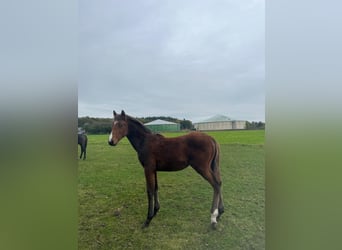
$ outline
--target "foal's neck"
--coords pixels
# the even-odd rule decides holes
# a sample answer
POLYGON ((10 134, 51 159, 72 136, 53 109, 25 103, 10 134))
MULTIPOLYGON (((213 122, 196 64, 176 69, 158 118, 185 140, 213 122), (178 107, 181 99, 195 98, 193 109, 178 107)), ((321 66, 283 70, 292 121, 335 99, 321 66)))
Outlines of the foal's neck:
POLYGON ((127 137, 134 149, 138 152, 140 152, 142 149, 145 142, 146 137, 151 133, 145 126, 138 121, 132 118, 130 118, 130 120, 128 124, 128 132, 127 137))

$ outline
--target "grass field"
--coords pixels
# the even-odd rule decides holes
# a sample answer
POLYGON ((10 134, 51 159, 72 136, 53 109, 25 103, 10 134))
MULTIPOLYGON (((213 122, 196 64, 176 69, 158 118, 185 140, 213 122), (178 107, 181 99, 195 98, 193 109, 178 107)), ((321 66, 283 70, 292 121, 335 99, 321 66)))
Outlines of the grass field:
MULTIPOLYGON (((265 212, 264 140, 264 130, 256 131, 231 131, 209 132, 221 145, 221 172, 223 184, 223 197, 225 205, 225 211, 218 223, 217 231, 210 228, 210 213, 213 191, 210 185, 190 167, 182 171, 176 172, 158 172, 159 196, 161 208, 147 229, 140 229, 147 212, 147 199, 145 184, 144 172, 137 158, 136 153, 129 143, 127 139, 123 139, 116 147, 110 147, 107 143, 108 135, 89 135, 86 161, 79 160, 79 181, 78 185, 79 203, 79 249, 265 249, 265 212)), ((176 136, 182 133, 170 133, 165 136, 176 136)))

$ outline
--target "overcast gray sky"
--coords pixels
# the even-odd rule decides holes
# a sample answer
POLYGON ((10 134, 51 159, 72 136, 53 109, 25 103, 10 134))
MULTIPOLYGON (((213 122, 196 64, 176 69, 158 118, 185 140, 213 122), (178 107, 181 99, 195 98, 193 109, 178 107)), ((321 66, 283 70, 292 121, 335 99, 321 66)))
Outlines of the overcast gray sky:
POLYGON ((120 112, 123 108, 131 116, 157 116, 162 115, 188 119, 195 121, 221 113, 234 119, 243 119, 253 121, 265 121, 265 0, 171 0, 167 1, 153 0, 134 1, 110 0, 98 1, 84 0, 79 2, 80 14, 79 55, 78 116, 111 117, 113 109, 120 112))

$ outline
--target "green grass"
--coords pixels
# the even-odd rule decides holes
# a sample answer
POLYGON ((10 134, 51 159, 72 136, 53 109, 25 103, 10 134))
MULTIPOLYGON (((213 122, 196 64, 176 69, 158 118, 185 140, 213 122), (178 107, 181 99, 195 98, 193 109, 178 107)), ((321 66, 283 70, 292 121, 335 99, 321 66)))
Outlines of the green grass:
MULTIPOLYGON (((229 131, 213 131, 205 132, 208 134, 212 136, 221 144, 254 144, 252 145, 259 144, 264 144, 265 131, 263 130, 233 130, 229 131)), ((173 137, 177 136, 182 135, 185 133, 183 132, 171 132, 169 133, 164 133, 165 136, 169 137, 173 137)))
MULTIPOLYGON (((212 230, 210 226, 210 210, 213 192, 209 184, 190 167, 182 171, 176 172, 158 172, 160 210, 147 229, 140 229, 147 212, 147 198, 146 194, 144 172, 137 159, 136 154, 127 139, 123 139, 115 148, 107 145, 107 135, 89 135, 87 161, 79 160, 79 182, 78 186, 79 200, 79 249, 265 249, 265 215, 264 204, 265 200, 264 153, 264 131, 224 131, 207 133, 214 137, 221 145, 221 172, 223 183, 223 195, 225 206, 225 212, 219 221, 217 230, 212 230)), ((165 136, 176 136, 180 133, 169 133, 165 136)))

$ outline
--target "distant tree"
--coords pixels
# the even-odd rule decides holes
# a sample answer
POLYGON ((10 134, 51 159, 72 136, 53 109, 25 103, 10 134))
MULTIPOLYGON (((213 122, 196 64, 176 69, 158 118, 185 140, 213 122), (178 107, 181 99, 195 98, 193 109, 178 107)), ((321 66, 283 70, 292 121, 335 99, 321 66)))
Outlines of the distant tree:
POLYGON ((193 128, 193 125, 191 121, 189 120, 182 119, 184 120, 180 121, 180 127, 182 130, 186 129, 190 129, 189 130, 193 128))
POLYGON ((246 124, 246 129, 250 130, 261 129, 265 129, 265 123, 260 121, 258 122, 253 121, 251 122, 247 121, 246 124))
POLYGON ((96 134, 106 134, 110 132, 112 123, 112 119, 108 118, 98 118, 84 117, 80 117, 82 118, 78 118, 78 127, 84 128, 83 129, 87 132, 85 133, 96 134))

